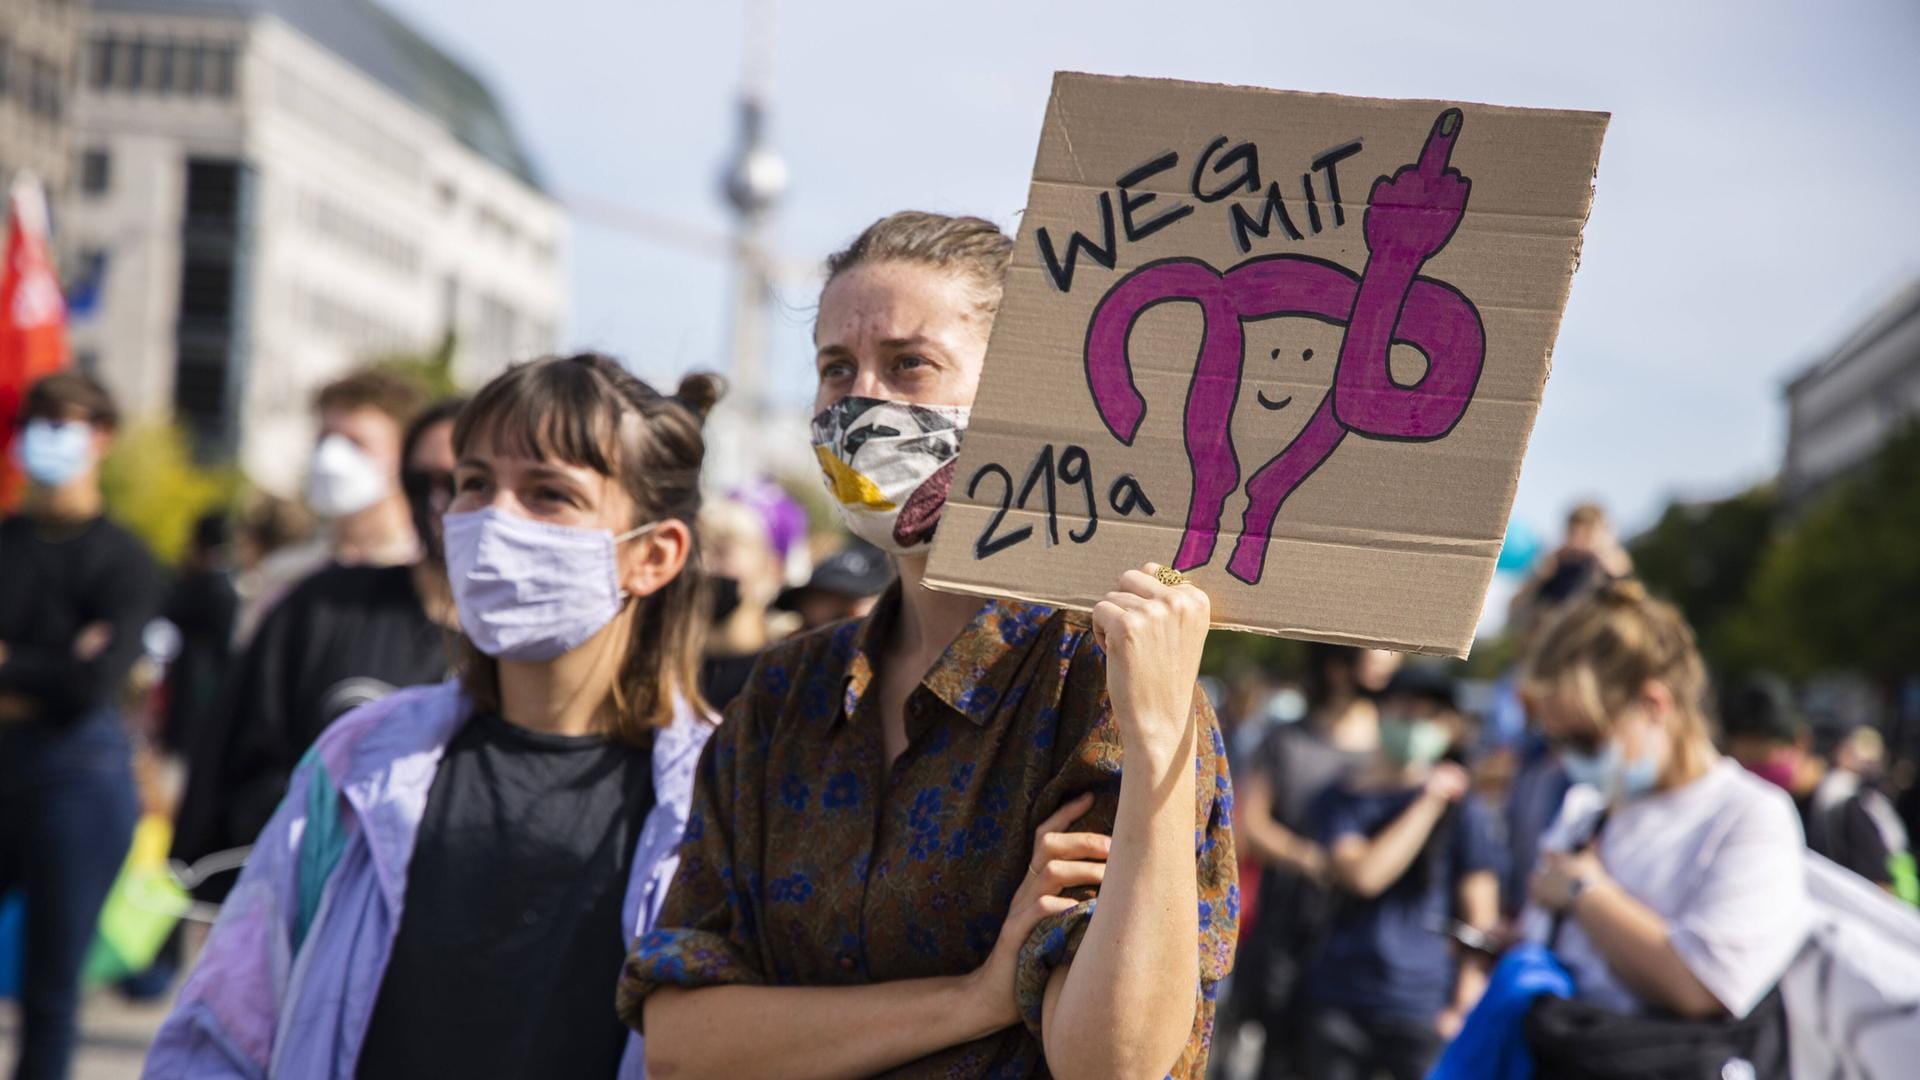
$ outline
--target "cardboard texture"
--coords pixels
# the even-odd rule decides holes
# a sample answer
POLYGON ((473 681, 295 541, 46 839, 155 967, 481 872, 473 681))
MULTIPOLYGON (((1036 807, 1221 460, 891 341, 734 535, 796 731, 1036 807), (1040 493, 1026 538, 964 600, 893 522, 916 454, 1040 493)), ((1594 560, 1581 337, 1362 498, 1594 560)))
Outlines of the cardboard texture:
POLYGON ((1152 561, 1175 566, 1211 594, 1216 626, 1464 657, 1493 571, 1576 262, 1607 115, 1431 101, 1383 100, 1060 72, 1047 107, 1029 197, 975 406, 933 552, 928 582, 939 588, 1091 608, 1125 569, 1152 561))

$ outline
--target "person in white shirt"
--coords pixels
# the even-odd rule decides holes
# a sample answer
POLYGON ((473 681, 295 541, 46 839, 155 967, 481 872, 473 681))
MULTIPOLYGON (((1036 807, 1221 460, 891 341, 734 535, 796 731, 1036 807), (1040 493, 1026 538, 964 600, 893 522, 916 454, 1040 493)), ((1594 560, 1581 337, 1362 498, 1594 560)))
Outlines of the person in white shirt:
POLYGON ((1527 662, 1522 691, 1576 784, 1545 837, 1522 928, 1527 938, 1551 946, 1575 980, 1579 999, 1624 1013, 1662 1013, 1690 1019, 1743 1018, 1766 997, 1796 957, 1810 926, 1801 825, 1790 797, 1718 754, 1711 736, 1706 673, 1691 630, 1673 606, 1649 598, 1640 583, 1625 579, 1608 584, 1567 611, 1544 635, 1527 662))

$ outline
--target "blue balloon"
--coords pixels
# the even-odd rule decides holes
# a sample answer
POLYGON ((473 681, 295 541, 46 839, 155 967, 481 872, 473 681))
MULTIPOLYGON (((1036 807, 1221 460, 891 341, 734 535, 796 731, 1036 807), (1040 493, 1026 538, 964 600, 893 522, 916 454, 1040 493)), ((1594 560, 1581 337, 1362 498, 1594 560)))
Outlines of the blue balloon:
POLYGON ((1528 572, 1541 556, 1544 545, 1538 532, 1521 522, 1513 519, 1508 525, 1496 566, 1496 573, 1521 574, 1528 572))

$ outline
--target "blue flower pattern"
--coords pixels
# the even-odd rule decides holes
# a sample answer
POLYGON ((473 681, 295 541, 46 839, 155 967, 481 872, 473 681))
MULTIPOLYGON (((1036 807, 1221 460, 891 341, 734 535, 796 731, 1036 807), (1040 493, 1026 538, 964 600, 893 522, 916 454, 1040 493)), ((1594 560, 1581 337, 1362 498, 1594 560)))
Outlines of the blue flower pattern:
MULTIPOLYGON (((908 748, 896 761, 885 761, 871 702, 874 662, 866 627, 891 617, 888 600, 869 622, 849 623, 784 643, 769 653, 704 758, 680 867, 656 929, 636 947, 621 982, 621 1015, 632 1018, 651 986, 749 982, 826 985, 965 973, 991 953, 1031 856, 1032 830, 1054 807, 1084 790, 1096 793, 1096 809, 1075 828, 1107 829, 1119 783, 1119 739, 1105 706, 1104 669, 1082 616, 1011 602, 989 602, 923 681, 908 705, 908 748)), ((1196 840, 1202 943, 1196 1034, 1170 1075, 1195 1080, 1204 1074, 1214 987, 1230 965, 1239 905, 1225 806, 1231 798, 1212 715, 1197 703, 1204 731, 1196 840)), ((1029 939, 1019 965, 1017 994, 1025 1024, 914 1063, 899 1075, 977 1078, 1033 1076, 1045 1068, 1036 1035, 1038 1005, 1048 971, 1071 958, 1097 903, 1046 919, 1029 939)))
POLYGON ((861 800, 861 785, 857 774, 851 771, 844 771, 834 774, 830 779, 822 797, 823 806, 829 810, 850 808, 858 805, 861 800))
POLYGON ((795 773, 788 773, 781 780, 779 790, 782 803, 790 810, 801 811, 806 808, 810 792, 809 787, 795 773))

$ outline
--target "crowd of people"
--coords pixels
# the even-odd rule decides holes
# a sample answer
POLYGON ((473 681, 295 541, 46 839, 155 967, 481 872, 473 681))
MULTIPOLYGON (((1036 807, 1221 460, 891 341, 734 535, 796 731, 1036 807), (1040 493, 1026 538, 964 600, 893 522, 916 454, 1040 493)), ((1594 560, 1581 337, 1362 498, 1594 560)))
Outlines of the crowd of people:
POLYGON ((815 328, 814 452, 851 540, 810 567, 802 513, 775 491, 707 492, 703 420, 726 388, 698 373, 665 393, 599 353, 529 359, 462 399, 437 401, 383 368, 349 373, 314 396, 315 447, 301 500, 265 497, 201 521, 171 579, 103 509, 98 470, 119 420, 107 392, 79 372, 47 377, 27 395, 18 443, 28 502, 0 525, 0 892, 24 892, 28 922, 18 1077, 63 1077, 72 1057, 81 965, 138 815, 130 741, 185 762, 173 855, 187 867, 245 848, 244 869, 196 884, 221 913, 197 956, 172 943, 155 969, 161 986, 186 969, 146 1065, 147 1076, 1113 1076, 1422 1077, 1490 1025, 1483 1003, 1511 993, 1508 959, 1530 946, 1550 953, 1580 1015, 1528 1028, 1540 1062, 1592 1058, 1564 1032, 1649 1016, 1730 1042, 1765 1076, 1782 1076, 1780 983, 1808 934, 1807 846, 1907 901, 1919 900, 1903 825, 1881 784, 1885 751, 1872 727, 1814 731, 1781 681, 1756 676, 1716 697, 1686 621, 1643 589, 1597 508, 1582 507, 1514 605, 1520 659, 1478 704, 1448 670, 1382 651, 1314 645, 1301 687, 1214 707, 1199 678, 1209 601, 1178 573, 1150 563, 1124 572, 1090 613, 934 592, 921 584, 1010 259, 1012 240, 986 220, 905 211, 877 221, 829 261, 815 328), (157 651, 166 663, 162 706, 130 724, 120 688, 157 651))
MULTIPOLYGON (((1598 506, 1580 505, 1570 514, 1564 543, 1541 562, 1513 600, 1509 626, 1521 645, 1515 670, 1495 681, 1477 717, 1462 708, 1460 686, 1441 668, 1404 665, 1395 653, 1330 646, 1311 647, 1303 688, 1230 696, 1243 710, 1227 718, 1234 730, 1244 880, 1257 881, 1214 1069, 1223 1078, 1427 1077, 1485 989, 1492 960, 1527 940, 1549 947, 1582 999, 1612 1012, 1784 1026, 1776 989, 1799 951, 1809 918, 1802 853, 1810 849, 1909 904, 1920 903, 1906 827, 1886 792, 1885 742, 1870 724, 1829 722, 1817 735, 1784 679, 1760 673, 1714 687, 1683 617, 1640 586, 1598 506)), ((1566 1075, 1614 1075, 1559 1061, 1566 1075)), ((1784 1076, 1784 1050, 1773 1044, 1773 1073, 1784 1076)))

